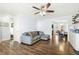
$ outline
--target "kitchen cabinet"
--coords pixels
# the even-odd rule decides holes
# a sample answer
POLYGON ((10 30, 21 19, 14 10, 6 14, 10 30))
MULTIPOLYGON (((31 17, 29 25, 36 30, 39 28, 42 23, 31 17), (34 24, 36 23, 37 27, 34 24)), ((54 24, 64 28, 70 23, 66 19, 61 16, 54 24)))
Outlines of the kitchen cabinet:
POLYGON ((71 30, 69 34, 69 41, 73 48, 77 51, 79 51, 79 32, 74 31, 76 30, 71 30))

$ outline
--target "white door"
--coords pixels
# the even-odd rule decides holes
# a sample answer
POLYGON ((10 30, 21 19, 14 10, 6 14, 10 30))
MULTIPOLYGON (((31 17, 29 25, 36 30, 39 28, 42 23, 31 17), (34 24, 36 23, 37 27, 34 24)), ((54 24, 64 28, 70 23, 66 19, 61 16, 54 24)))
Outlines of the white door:
POLYGON ((0 26, 0 42, 2 39, 2 30, 0 26))
POLYGON ((4 41, 5 40, 9 40, 10 38, 10 34, 9 27, 3 27, 2 30, 2 40, 4 41))

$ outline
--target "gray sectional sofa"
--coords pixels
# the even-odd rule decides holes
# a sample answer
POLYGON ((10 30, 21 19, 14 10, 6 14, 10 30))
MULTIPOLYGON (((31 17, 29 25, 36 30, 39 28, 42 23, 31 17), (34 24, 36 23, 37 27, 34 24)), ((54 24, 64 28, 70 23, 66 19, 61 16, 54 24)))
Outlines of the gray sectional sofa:
POLYGON ((34 31, 30 32, 26 32, 21 35, 21 43, 23 43, 31 45, 36 42, 40 40, 41 38, 41 36, 46 35, 41 31, 34 31))

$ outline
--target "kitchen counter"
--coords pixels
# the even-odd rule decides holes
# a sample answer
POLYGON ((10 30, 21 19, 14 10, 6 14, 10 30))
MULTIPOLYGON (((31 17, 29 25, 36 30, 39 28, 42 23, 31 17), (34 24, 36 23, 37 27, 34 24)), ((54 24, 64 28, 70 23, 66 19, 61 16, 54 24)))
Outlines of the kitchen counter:
POLYGON ((76 51, 79 51, 79 30, 77 29, 75 30, 71 29, 69 35, 69 41, 70 43, 76 51))

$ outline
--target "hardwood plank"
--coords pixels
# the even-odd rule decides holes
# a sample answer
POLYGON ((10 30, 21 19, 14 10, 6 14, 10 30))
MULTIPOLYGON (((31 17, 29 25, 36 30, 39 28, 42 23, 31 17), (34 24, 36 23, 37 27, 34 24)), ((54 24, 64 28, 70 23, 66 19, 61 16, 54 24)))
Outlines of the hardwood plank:
POLYGON ((49 41, 50 43, 49 39, 48 41, 44 41, 40 40, 40 41, 31 46, 26 45, 22 44, 17 43, 19 42, 13 42, 15 43, 11 46, 9 39, 8 41, 4 41, 0 43, 0 55, 74 55, 75 54, 73 49, 72 48, 69 44, 68 42, 63 41, 59 42, 58 46, 55 41, 55 39, 53 36, 51 46, 50 45, 49 41))

